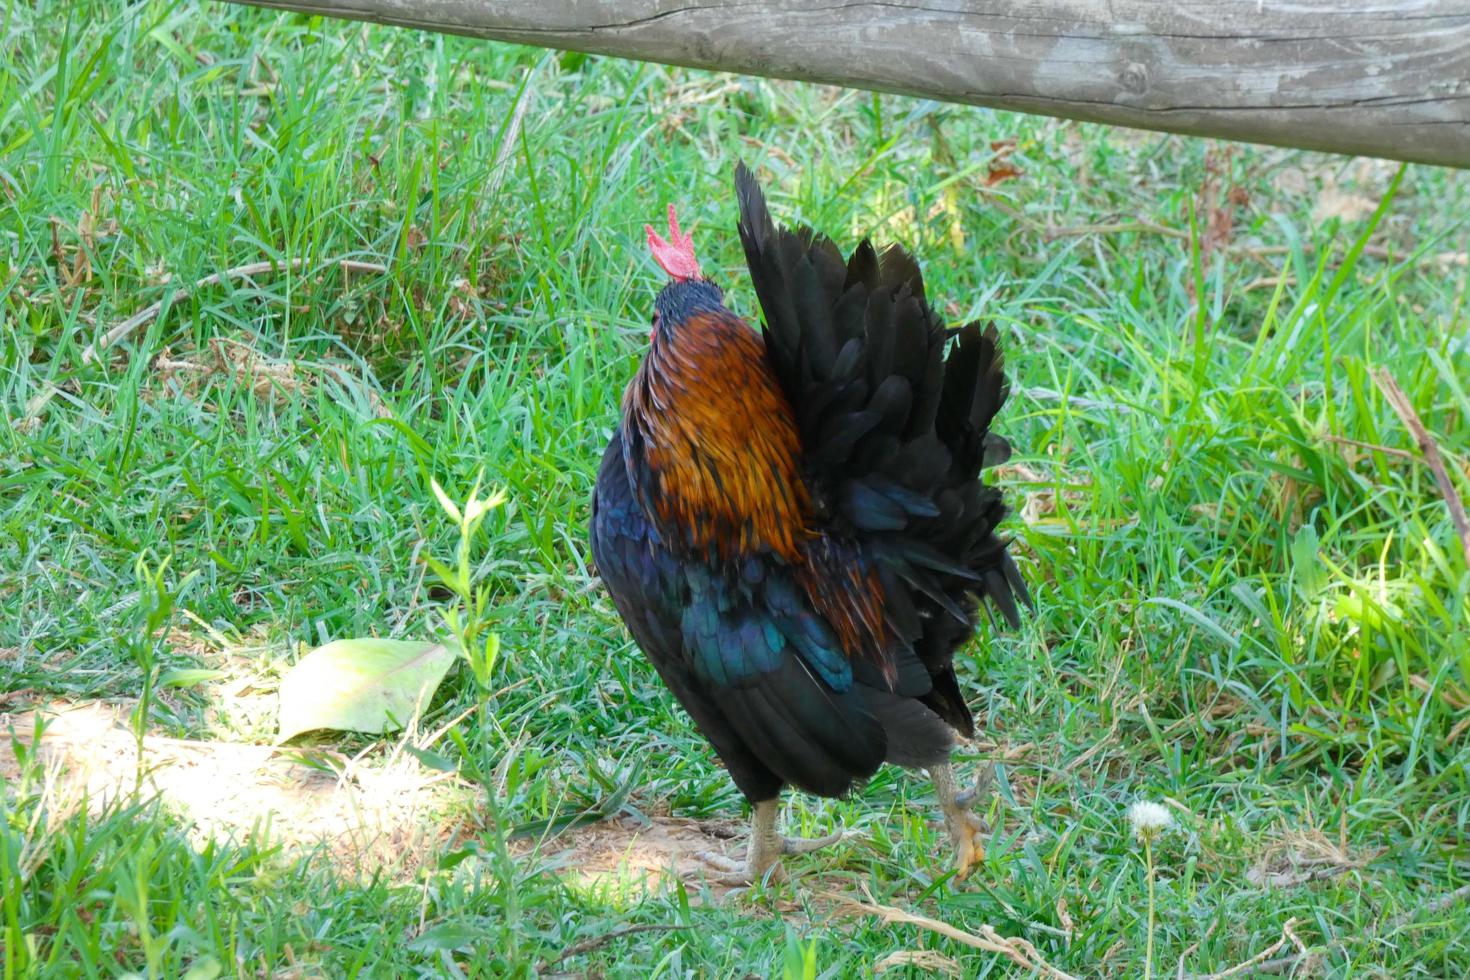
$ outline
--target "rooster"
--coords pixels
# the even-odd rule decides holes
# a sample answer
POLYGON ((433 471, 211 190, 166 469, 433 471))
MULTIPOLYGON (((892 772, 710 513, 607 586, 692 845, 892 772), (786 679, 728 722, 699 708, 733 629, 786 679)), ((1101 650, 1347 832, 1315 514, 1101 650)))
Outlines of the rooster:
POLYGON ((710 743, 753 810, 746 861, 726 867, 730 880, 751 884, 777 869, 781 855, 806 852, 839 839, 785 840, 776 827, 780 791, 788 786, 826 797, 843 796, 886 762, 928 770, 953 843, 959 878, 984 855, 973 793, 959 792, 949 759, 958 735, 972 737, 974 722, 952 666, 955 652, 974 632, 982 600, 1014 627, 1027 591, 997 527, 1006 513, 999 490, 981 481, 980 470, 1007 458, 1010 446, 988 428, 1008 395, 995 330, 974 323, 948 330, 928 303, 915 260, 895 245, 880 253, 865 239, 846 261, 831 240, 808 229, 775 227, 755 177, 741 163, 735 172, 740 237, 763 316, 760 333, 724 306, 721 288, 702 275, 692 241, 669 206, 667 241, 647 226, 651 254, 670 279, 656 298, 649 350, 623 397, 621 419, 602 460, 592 501, 591 547, 598 570, 633 638, 710 743))

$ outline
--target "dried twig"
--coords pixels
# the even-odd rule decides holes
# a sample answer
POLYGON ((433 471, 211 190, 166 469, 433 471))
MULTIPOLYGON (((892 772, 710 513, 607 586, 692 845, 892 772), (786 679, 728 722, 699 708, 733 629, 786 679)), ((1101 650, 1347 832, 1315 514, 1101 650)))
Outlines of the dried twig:
MULTIPOLYGON (((1363 933, 1351 938, 1360 939, 1373 937, 1386 932, 1391 932, 1412 922, 1423 914, 1442 911, 1456 904, 1470 899, 1470 885, 1465 885, 1455 890, 1438 896, 1390 920, 1385 924, 1376 923, 1363 933)), ((1256 973, 1281 973, 1289 971, 1305 960, 1315 955, 1310 949, 1305 948, 1293 932, 1291 936, 1298 946, 1298 953, 1256 963, 1251 970, 1256 973)), ((1328 945, 1327 950, 1345 949, 1350 939, 1339 939, 1328 945)))
POLYGON ((1068 906, 1064 895, 1059 895, 1055 903, 1055 909, 1058 919, 1061 924, 1065 941, 1069 946, 1075 937, 1075 924, 1069 913, 1068 906))
POLYGON ((881 974, 891 969, 902 969, 910 967, 955 977, 964 976, 964 969, 958 962, 933 950, 920 949, 895 951, 888 954, 874 964, 873 970, 874 974, 881 974))
POLYGON ((629 926, 581 941, 568 947, 554 959, 547 961, 540 966, 542 970, 560 963, 570 958, 596 950, 618 939, 637 934, 653 931, 674 931, 688 929, 688 925, 655 923, 629 926))
POLYGON ((527 79, 515 105, 510 119, 502 131, 496 157, 490 169, 490 174, 483 195, 486 199, 493 199, 507 171, 509 162, 517 147, 524 118, 535 95, 535 90, 532 86, 533 79, 527 79))
POLYGON ((1086 765, 1094 756, 1105 748, 1112 742, 1120 723, 1115 719, 1107 732, 1083 753, 1063 767, 1063 771, 1075 771, 1086 765))
MULTIPOLYGON (((285 262, 263 261, 239 266, 201 278, 191 286, 175 289, 164 298, 109 329, 100 340, 86 348, 81 355, 83 364, 91 364, 101 352, 123 337, 152 321, 161 311, 166 303, 171 304, 186 298, 194 291, 218 284, 224 280, 248 277, 285 269, 295 271, 305 264, 305 259, 297 258, 285 262)), ((387 267, 381 264, 345 259, 334 259, 325 264, 336 264, 345 272, 387 273, 387 267)))
POLYGON ((1214 933, 1218 925, 1218 920, 1214 920, 1203 935, 1183 951, 1178 960, 1176 971, 1176 980, 1186 980, 1185 965, 1188 960, 1198 949, 1203 943, 1208 941, 1214 933))
POLYGON ((1470 567, 1470 520, 1449 476, 1437 443, 1420 419, 1407 396, 1386 369, 1379 368, 1374 371, 1375 382, 1400 418, 1413 435, 1426 462, 1432 471, 1439 489, 1447 504, 1453 524, 1459 537, 1466 565, 1470 567))
POLYGON ((866 902, 848 896, 830 892, 821 893, 825 897, 860 912, 877 916, 886 923, 913 924, 971 947, 1000 955, 1023 968, 1057 980, 1078 980, 1073 976, 1049 964, 1026 939, 1002 937, 991 925, 983 924, 978 934, 965 931, 943 921, 912 913, 896 907, 877 903, 864 887, 866 902))
POLYGON ((1361 441, 1325 432, 1321 437, 1326 441, 1342 445, 1346 445, 1403 458, 1414 459, 1415 455, 1409 451, 1361 441))
POLYGON ((1329 879, 1359 868, 1359 864, 1333 864, 1302 870, 1291 870, 1271 872, 1253 868, 1246 873, 1247 883, 1261 887, 1273 889, 1283 889, 1296 887, 1313 882, 1329 879))
POLYGON ((1296 919, 1289 919, 1283 926, 1283 933, 1293 944, 1297 948, 1299 956, 1304 958, 1310 956, 1310 951, 1306 945, 1292 927, 1296 919))
POLYGON ((1281 949, 1295 934, 1292 928, 1297 920, 1293 916, 1285 922, 1282 928, 1282 934, 1274 944, 1259 952, 1247 960, 1221 971, 1199 976, 1196 980, 1224 980, 1229 977, 1247 974, 1256 971, 1281 949))
POLYGON ((1248 282, 1241 288, 1244 293, 1263 289, 1274 289, 1281 285, 1284 281, 1286 285, 1296 285, 1296 277, 1289 275, 1271 276, 1259 277, 1248 282))
POLYGON ((1175 238, 1184 239, 1189 237, 1189 233, 1183 230, 1145 221, 1105 223, 1062 227, 1050 224, 1044 225, 1041 229, 1045 240, 1049 242, 1066 237, 1077 237, 1095 234, 1104 235, 1134 232, 1155 234, 1175 238))

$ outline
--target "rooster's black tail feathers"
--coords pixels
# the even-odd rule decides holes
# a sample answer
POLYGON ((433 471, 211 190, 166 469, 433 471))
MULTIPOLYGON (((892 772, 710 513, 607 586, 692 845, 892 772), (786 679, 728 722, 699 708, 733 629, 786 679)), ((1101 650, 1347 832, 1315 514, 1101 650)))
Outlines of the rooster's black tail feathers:
POLYGON ((954 650, 972 632, 978 597, 1013 625, 1019 622, 1017 602, 1028 603, 1027 591, 997 529, 1006 512, 998 490, 983 483, 979 471, 1008 459, 1010 448, 989 426, 1009 394, 996 330, 976 323, 949 330, 928 305, 918 264, 897 245, 879 252, 865 239, 846 261, 832 241, 805 228, 776 227, 754 176, 742 163, 736 170, 739 232, 762 313, 767 357, 794 410, 819 511, 837 527, 864 541, 907 589, 922 628, 915 647, 935 678, 934 709, 964 732, 972 727, 950 667, 954 650))

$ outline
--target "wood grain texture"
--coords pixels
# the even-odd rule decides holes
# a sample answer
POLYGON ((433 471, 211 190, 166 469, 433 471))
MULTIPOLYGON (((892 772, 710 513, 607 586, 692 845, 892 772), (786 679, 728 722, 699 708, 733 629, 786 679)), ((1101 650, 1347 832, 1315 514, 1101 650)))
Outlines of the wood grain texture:
POLYGON ((1470 168, 1470 0, 890 0, 886 2, 622 0, 234 0, 257 5, 634 59, 831 84, 1157 130, 1470 168))

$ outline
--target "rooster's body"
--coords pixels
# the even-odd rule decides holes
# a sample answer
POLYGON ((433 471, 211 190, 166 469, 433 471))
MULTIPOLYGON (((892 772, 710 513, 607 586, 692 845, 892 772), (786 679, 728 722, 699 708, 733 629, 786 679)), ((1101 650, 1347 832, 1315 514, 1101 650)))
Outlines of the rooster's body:
POLYGON ((723 306, 720 289, 700 275, 690 241, 671 220, 671 243, 649 233, 656 257, 673 279, 659 295, 650 352, 624 395, 622 422, 603 459, 594 496, 591 535, 596 565, 631 633, 756 809, 747 878, 765 874, 784 848, 774 829, 775 802, 783 785, 837 797, 887 762, 930 769, 966 871, 978 851, 975 818, 956 797, 948 763, 956 732, 971 736, 974 724, 952 667, 955 649, 972 635, 981 597, 1014 624, 1024 587, 996 529, 1005 512, 998 490, 981 482, 979 471, 1009 453, 988 427, 1007 394, 994 332, 972 324, 948 331, 926 304, 919 268, 897 247, 879 256, 865 240, 845 263, 832 242, 807 230, 775 229, 755 181, 742 166, 737 173, 741 238, 765 320, 761 335, 723 306))

